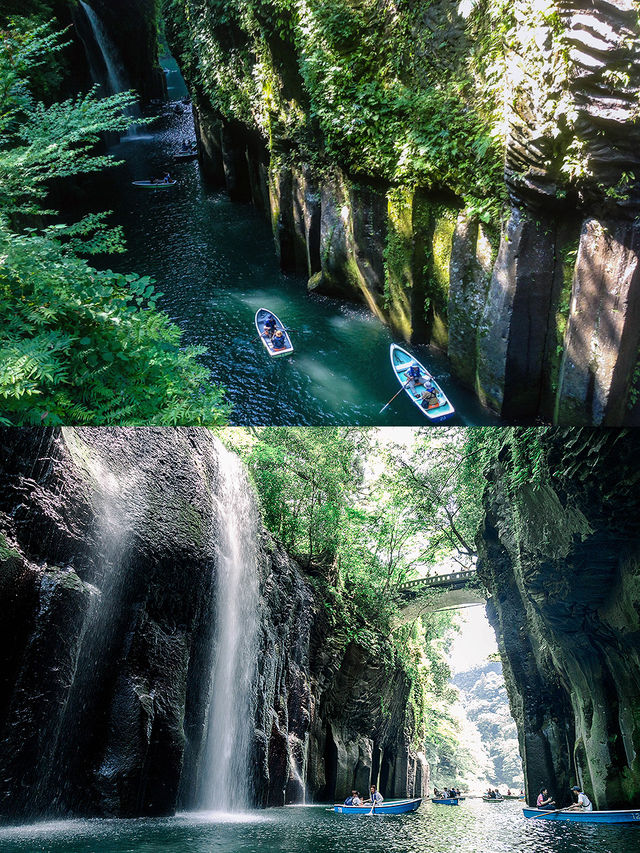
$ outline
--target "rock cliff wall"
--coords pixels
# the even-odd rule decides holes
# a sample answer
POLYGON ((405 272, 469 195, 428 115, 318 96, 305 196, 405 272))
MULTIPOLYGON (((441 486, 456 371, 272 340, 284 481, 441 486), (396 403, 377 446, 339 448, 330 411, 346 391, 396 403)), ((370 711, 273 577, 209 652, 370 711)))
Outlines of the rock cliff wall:
POLYGON ((198 0, 168 0, 165 4, 172 44, 195 95, 204 168, 237 199, 252 200, 270 216, 282 268, 305 276, 311 290, 363 301, 406 340, 433 343, 448 351, 455 372, 487 404, 511 420, 542 418, 560 423, 619 425, 636 421, 637 352, 640 344, 639 185, 637 96, 640 89, 638 9, 633 0, 565 0, 501 2, 423 3, 412 0, 322 0, 221 3, 214 8, 198 0))
MULTIPOLYGON (((207 430, 2 430, 0 440, 0 815, 13 821, 48 815, 161 815, 192 806, 201 755, 210 679, 216 566, 216 443, 207 430)), ((402 671, 380 664, 382 639, 374 637, 367 648, 347 639, 337 617, 327 610, 326 593, 264 534, 260 552, 261 626, 256 658, 254 755, 247 776, 256 805, 280 805, 309 798, 331 799, 356 783, 364 789, 371 778, 379 779, 387 795, 420 792, 428 785, 427 768, 411 748, 412 719, 407 707, 409 685, 402 671)))
MULTIPOLYGON (((97 81, 106 84, 107 74, 102 57, 86 15, 77 0, 5 0, 0 11, 0 24, 4 25, 10 16, 19 16, 44 23, 53 21, 57 29, 65 31, 66 47, 52 62, 47 90, 41 93, 46 99, 75 95, 80 91, 84 92, 97 81)), ((95 12, 116 52, 114 58, 125 82, 136 91, 142 102, 166 96, 166 81, 158 60, 158 42, 159 0, 88 0, 87 5, 95 12)))
POLYGON ((560 802, 570 802, 569 785, 581 784, 599 808, 628 808, 640 804, 640 512, 638 455, 640 440, 634 433, 554 430, 542 441, 545 467, 536 484, 517 476, 522 456, 506 445, 492 471, 485 498, 486 512, 480 542, 479 572, 492 595, 487 609, 498 638, 512 713, 517 723, 529 804, 534 802, 540 787, 545 783, 560 802))

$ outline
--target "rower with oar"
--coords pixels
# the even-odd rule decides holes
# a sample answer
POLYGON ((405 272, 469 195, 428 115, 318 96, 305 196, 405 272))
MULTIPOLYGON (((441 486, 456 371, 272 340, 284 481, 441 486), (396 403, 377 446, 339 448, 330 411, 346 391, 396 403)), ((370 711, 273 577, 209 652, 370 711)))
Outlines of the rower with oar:
POLYGON ((407 386, 409 381, 408 379, 401 387, 399 391, 395 393, 391 399, 386 403, 380 411, 379 414, 382 414, 398 396, 407 386))
POLYGON ((377 791, 376 786, 372 784, 370 787, 370 796, 366 801, 365 799, 364 805, 371 804, 372 808, 370 814, 373 814, 377 805, 381 805, 384 799, 381 794, 377 791))

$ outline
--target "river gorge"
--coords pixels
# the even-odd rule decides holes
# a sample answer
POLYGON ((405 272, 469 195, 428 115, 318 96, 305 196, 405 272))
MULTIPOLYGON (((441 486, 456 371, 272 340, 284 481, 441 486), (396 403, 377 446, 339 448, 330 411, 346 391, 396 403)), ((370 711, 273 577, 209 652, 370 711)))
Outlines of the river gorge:
MULTIPOLYGON (((290 299, 302 354, 284 383, 285 396, 311 397, 299 412, 281 412, 276 377, 266 372, 268 418, 287 423, 377 423, 381 413, 357 367, 373 361, 372 375, 383 368, 380 343, 392 339, 414 346, 459 401, 462 423, 488 423, 487 409, 509 422, 617 426, 637 424, 640 329, 638 214, 638 11, 633 0, 586 2, 501 2, 423 3, 412 0, 312 0, 208 4, 191 0, 74 3, 49 0, 51 14, 71 29, 59 89, 73 94, 98 81, 103 92, 132 85, 143 107, 166 100, 176 65, 167 54, 164 75, 159 61, 160 41, 173 52, 193 102, 200 172, 209 187, 240 207, 235 213, 193 191, 192 171, 176 167, 176 193, 144 206, 130 196, 85 186, 93 208, 110 203, 124 231, 136 216, 166 233, 170 267, 160 268, 160 284, 174 280, 162 305, 196 344, 212 348, 209 362, 220 362, 222 340, 229 356, 246 356, 249 312, 228 314, 229 296, 254 309, 263 295, 285 313, 290 299), (225 226, 209 233, 219 215, 226 217, 225 226), (250 203, 256 214, 238 212, 250 203), (265 275, 267 251, 274 260, 265 275)), ((153 227, 130 232, 128 263, 143 275, 159 271, 153 227)), ((264 404, 251 411, 231 378, 218 369, 213 378, 240 400, 236 424, 264 417, 264 404)), ((156 155, 131 166, 173 172, 173 152, 159 147, 156 155)), ((111 175, 112 186, 155 176, 146 173, 111 175)), ((390 422, 405 423, 418 415, 400 411, 390 422)), ((71 209, 84 210, 86 201, 72 194, 71 209)))
POLYGON ((5 853, 353 853, 632 853, 640 844, 640 0, 37 0, 0 0, 0 852, 5 853))
MULTIPOLYGON (((311 808, 375 781, 388 797, 426 797, 435 781, 419 742, 414 673, 392 652, 389 636, 366 624, 354 634, 329 568, 290 555, 263 527, 259 504, 239 458, 207 430, 63 430, 5 430, 1 435, 0 520, 2 532, 2 704, 0 708, 1 814, 10 824, 75 817, 146 818, 188 813, 171 822, 136 824, 54 823, 0 831, 6 849, 30 849, 40 833, 51 833, 51 849, 77 849, 106 833, 114 852, 140 831, 176 843, 184 835, 268 845, 283 832, 302 833, 293 849, 309 850, 307 832, 326 850, 338 849, 327 813, 311 808), (247 809, 306 804, 307 811, 257 815, 247 809), (190 813, 228 814, 210 826, 190 813)), ((552 430, 539 438, 546 469, 534 483, 518 481, 519 459, 507 441, 489 463, 478 542, 478 572, 488 596, 488 614, 496 632, 524 764, 527 797, 531 802, 543 780, 567 802, 569 785, 578 779, 600 809, 634 807, 640 789, 637 750, 638 670, 638 440, 634 434, 552 430)), ((507 833, 504 849, 536 849, 542 830, 552 851, 558 829, 522 829, 520 805, 505 803, 499 822, 486 824, 486 803, 470 800, 457 830, 426 811, 407 830, 421 832, 424 821, 460 833, 461 850, 474 849, 464 827, 479 822, 473 832, 507 833)), ((222 439, 243 442, 241 430, 230 430, 222 439)), ((389 825, 375 843, 383 850, 389 825)))

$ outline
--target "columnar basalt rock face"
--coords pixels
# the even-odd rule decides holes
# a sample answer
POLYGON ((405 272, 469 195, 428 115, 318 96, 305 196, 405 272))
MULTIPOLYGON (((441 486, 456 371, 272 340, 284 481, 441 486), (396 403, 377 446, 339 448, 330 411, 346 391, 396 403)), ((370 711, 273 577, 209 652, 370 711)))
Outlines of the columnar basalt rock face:
POLYGON ((492 347, 486 338, 479 368, 480 386, 488 386, 487 401, 508 417, 540 413, 561 423, 621 425, 625 420, 637 362, 638 334, 637 302, 640 283, 637 274, 638 247, 632 220, 638 214, 640 199, 640 124, 637 120, 637 101, 640 88, 640 46, 637 5, 628 0, 616 3, 563 0, 545 6, 525 0, 516 4, 513 49, 507 57, 509 102, 505 176, 513 205, 493 277, 505 279, 496 300, 490 291, 484 318, 490 320, 505 291, 512 291, 507 317, 501 313, 501 339, 509 345, 492 347), (586 218, 581 231, 571 299, 554 402, 544 390, 552 362, 541 357, 540 350, 523 331, 534 321, 542 335, 553 339, 553 319, 556 312, 554 276, 561 254, 546 235, 555 229, 549 218, 564 220, 577 214, 586 218), (521 248, 510 243, 511 233, 525 216, 547 224, 538 239, 521 248), (536 281, 503 268, 508 254, 518 255, 522 263, 536 270, 536 281), (537 306, 543 314, 531 314, 531 305, 537 306), (535 408, 536 395, 542 404, 535 408))
MULTIPOLYGON (((198 110, 227 122, 238 120, 259 133, 270 177, 272 222, 283 268, 307 276, 312 290, 364 302, 407 341, 434 343, 448 350, 456 376, 507 419, 618 425, 634 420, 637 345, 635 238, 629 233, 640 202, 640 123, 636 117, 640 74, 637 4, 632 1, 520 0, 508 7, 477 3, 447 4, 340 2, 299 4, 286 19, 277 3, 258 8, 251 0, 229 5, 227 15, 201 7, 197 26, 178 0, 171 5, 173 43, 194 83, 198 110), (444 123, 437 141, 413 146, 421 131, 409 131, 411 116, 397 129, 397 149, 392 156, 381 141, 387 117, 403 107, 394 101, 397 83, 427 99, 462 71, 465 66, 466 114, 471 119, 477 110, 505 153, 504 181, 493 181, 491 217, 467 197, 475 176, 467 174, 464 188, 455 182, 460 141, 438 112, 426 114, 425 125, 444 123), (313 186, 313 202, 301 218, 290 214, 300 171, 313 186), (585 302, 584 269, 576 265, 573 300, 562 289, 575 256, 591 258, 590 296, 585 302), (461 225, 441 232, 424 212, 425 205, 446 207, 446 218, 461 225), (353 85, 342 90, 330 69, 352 56, 353 85), (368 67, 361 54, 369 49, 382 58, 385 96, 378 92, 378 67, 368 67), (606 305, 614 278, 628 282, 614 309, 606 305), (438 144, 450 153, 435 173, 428 170, 438 144), (594 220, 615 240, 595 244, 591 233, 594 220), (196 51, 185 37, 196 30, 203 36, 196 51), (475 238, 481 217, 488 247, 475 238), (390 70, 397 54, 403 58, 395 78, 390 70), (607 351, 596 366, 592 351, 607 351), (408 31, 415 48, 403 46, 408 31), (497 48, 495 29, 505 30, 497 48), (370 150, 381 150, 375 163, 370 150)), ((478 149, 489 151, 479 139, 465 157, 467 166, 478 149)))
POLYGON ((559 421, 614 426, 624 421, 626 401, 633 382, 640 344, 640 227, 637 222, 618 220, 606 223, 591 218, 584 223, 574 277, 569 318, 567 327, 557 403, 559 421))
MULTIPOLYGON (((85 814, 127 816, 168 814, 195 805, 210 685, 217 546, 216 496, 218 468, 215 440, 205 430, 129 430, 1 431, 0 445, 0 812, 8 819, 85 814)), ((349 642, 339 624, 326 616, 324 594, 265 533, 259 553, 260 591, 259 637, 256 651, 254 748, 247 779, 256 805, 279 805, 321 795, 330 798, 355 782, 364 788, 373 774, 399 795, 423 790, 429 778, 410 743, 414 724, 407 708, 409 687, 400 669, 382 667, 375 649, 349 642)))
POLYGON ((639 439, 633 434, 558 431, 547 439, 548 473, 540 484, 508 485, 515 462, 505 450, 494 470, 486 494, 479 572, 492 595, 487 611, 498 636, 512 712, 517 723, 529 802, 533 802, 540 786, 545 783, 561 803, 569 801, 569 785, 582 784, 600 809, 637 806, 640 798, 640 588, 639 439))

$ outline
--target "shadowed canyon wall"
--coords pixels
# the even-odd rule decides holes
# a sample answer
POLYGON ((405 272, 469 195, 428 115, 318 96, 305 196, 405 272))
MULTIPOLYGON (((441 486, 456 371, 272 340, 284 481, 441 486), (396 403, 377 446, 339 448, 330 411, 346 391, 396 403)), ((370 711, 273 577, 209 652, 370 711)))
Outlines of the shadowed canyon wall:
POLYGON ((270 217, 282 268, 306 276, 310 290, 363 301, 407 341, 432 342, 448 351, 455 373, 490 406, 512 420, 543 418, 563 423, 618 425, 636 421, 637 365, 640 342, 639 122, 640 60, 637 5, 631 0, 574 0, 498 2, 425 3, 414 0, 247 0, 211 5, 198 0, 168 0, 164 3, 171 43, 195 95, 203 168, 237 200, 252 201, 270 217))
MULTIPOLYGON (((209 693, 220 535, 216 504, 219 487, 219 446, 208 431, 186 429, 0 431, 0 816, 17 821, 47 815, 160 815, 196 805, 209 693)), ((258 564, 260 596, 252 696, 254 716, 250 763, 246 776, 251 801, 261 806, 340 796, 354 784, 366 789, 371 778, 379 780, 388 796, 422 793, 428 784, 428 767, 411 747, 413 719, 408 702, 410 685, 403 671, 389 662, 384 638, 372 635, 366 647, 349 639, 318 578, 304 572, 266 534, 260 533, 258 564)))
POLYGON ((539 472, 524 472, 518 444, 506 444, 493 468, 486 492, 478 571, 491 594, 487 612, 498 637, 512 713, 517 723, 529 803, 534 803, 540 787, 545 784, 561 804, 570 802, 569 785, 582 784, 599 809, 636 807, 640 801, 640 488, 640 437, 632 432, 557 429, 545 434, 539 472))

